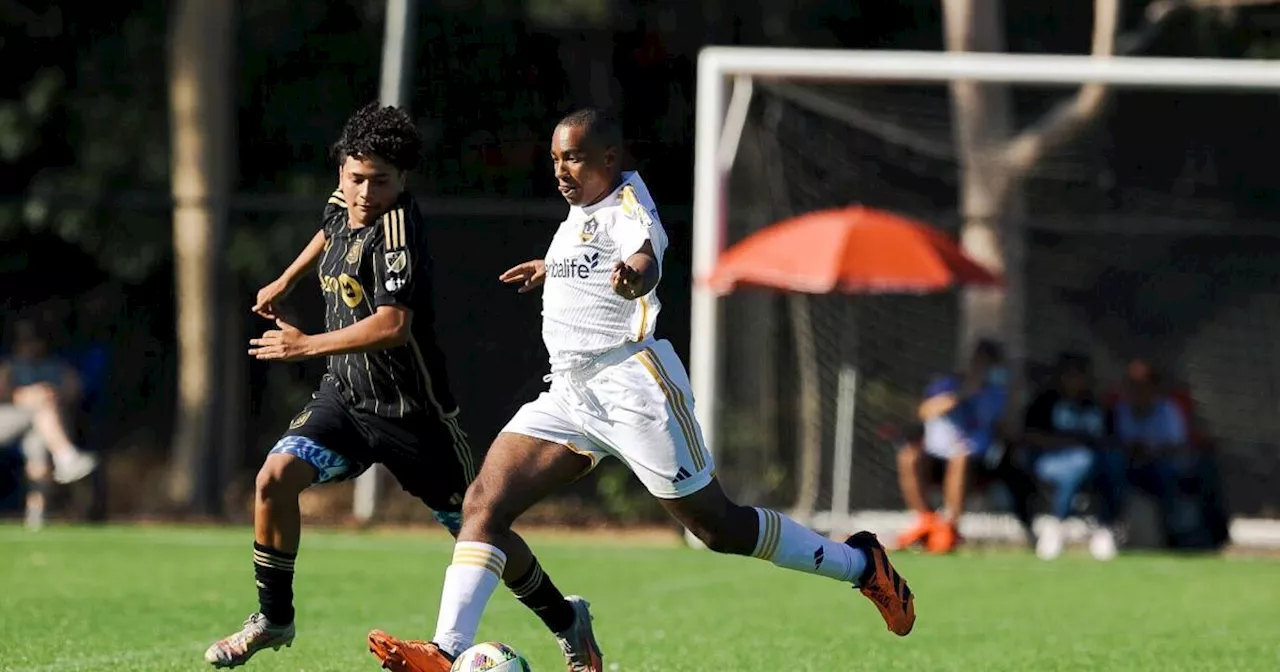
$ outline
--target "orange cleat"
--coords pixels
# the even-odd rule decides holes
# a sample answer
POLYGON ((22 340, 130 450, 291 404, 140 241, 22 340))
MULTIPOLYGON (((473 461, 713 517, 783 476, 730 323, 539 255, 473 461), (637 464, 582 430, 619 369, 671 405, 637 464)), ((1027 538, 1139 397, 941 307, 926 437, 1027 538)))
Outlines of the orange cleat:
POLYGON ((920 514, 914 525, 901 533, 898 537, 896 547, 901 550, 916 544, 926 544, 935 530, 943 522, 935 512, 920 514))
POLYGON ((449 672, 453 663, 434 643, 423 640, 400 640, 380 630, 373 630, 368 634, 369 651, 380 660, 382 668, 394 672, 449 672))
POLYGON ((954 552, 959 542, 959 536, 956 526, 948 521, 939 520, 929 536, 926 545, 928 552, 932 554, 945 554, 954 552))
POLYGON ((862 531, 848 538, 845 543, 849 546, 863 552, 867 559, 867 568, 855 587, 875 604, 890 631, 899 636, 905 636, 911 632, 915 623, 914 597, 904 578, 897 572, 889 561, 885 549, 873 533, 862 531))

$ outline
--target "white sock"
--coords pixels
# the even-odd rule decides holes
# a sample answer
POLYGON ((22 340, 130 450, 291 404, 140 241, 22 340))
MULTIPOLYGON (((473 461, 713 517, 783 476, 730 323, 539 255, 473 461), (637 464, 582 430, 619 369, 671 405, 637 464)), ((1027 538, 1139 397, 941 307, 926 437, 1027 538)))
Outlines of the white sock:
POLYGON ((780 567, 823 576, 846 582, 856 582, 866 567, 867 559, 864 553, 845 544, 831 540, 801 525, 784 515, 768 509, 756 508, 759 518, 759 538, 751 556, 769 561, 780 567))
POLYGON ((501 577, 505 568, 506 556, 500 549, 491 545, 475 542, 456 542, 452 562, 446 571, 435 635, 433 640, 443 651, 452 656, 456 656, 474 644, 480 621, 489 599, 501 581, 501 577))

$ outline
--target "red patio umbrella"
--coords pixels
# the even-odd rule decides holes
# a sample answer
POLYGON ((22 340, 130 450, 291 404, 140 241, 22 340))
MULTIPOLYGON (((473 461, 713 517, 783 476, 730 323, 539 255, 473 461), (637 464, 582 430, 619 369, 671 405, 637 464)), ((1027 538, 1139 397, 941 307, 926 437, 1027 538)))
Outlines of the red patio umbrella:
POLYGON ((707 281, 715 292, 725 294, 740 286, 755 286, 810 293, 846 292, 853 293, 929 293, 964 285, 998 285, 1001 279, 978 264, 946 235, 929 226, 886 211, 861 206, 816 211, 789 219, 756 232, 724 252, 707 281))

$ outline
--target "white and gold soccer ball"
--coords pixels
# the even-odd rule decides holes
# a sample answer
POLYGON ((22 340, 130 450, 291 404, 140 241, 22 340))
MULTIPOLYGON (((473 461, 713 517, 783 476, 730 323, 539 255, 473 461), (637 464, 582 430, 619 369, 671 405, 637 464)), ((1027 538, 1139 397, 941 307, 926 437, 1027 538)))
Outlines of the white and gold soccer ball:
POLYGON ((451 668, 451 672, 531 672, 531 668, 527 660, 512 647, 498 642, 484 642, 471 647, 458 656, 451 668))

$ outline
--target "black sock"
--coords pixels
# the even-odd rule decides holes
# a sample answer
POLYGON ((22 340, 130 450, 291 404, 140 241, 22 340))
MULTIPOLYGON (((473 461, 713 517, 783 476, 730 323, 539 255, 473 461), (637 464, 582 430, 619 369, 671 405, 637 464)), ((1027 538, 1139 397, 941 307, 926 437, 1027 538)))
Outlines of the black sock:
POLYGON ((535 613, 553 633, 562 633, 572 626, 576 616, 572 607, 542 568, 535 557, 529 569, 522 577, 507 584, 509 588, 519 601, 535 613))
POLYGON ((272 625, 282 626, 292 623, 294 619, 293 595, 292 584, 296 554, 285 553, 254 542, 254 561, 255 577, 259 595, 260 611, 272 625))

